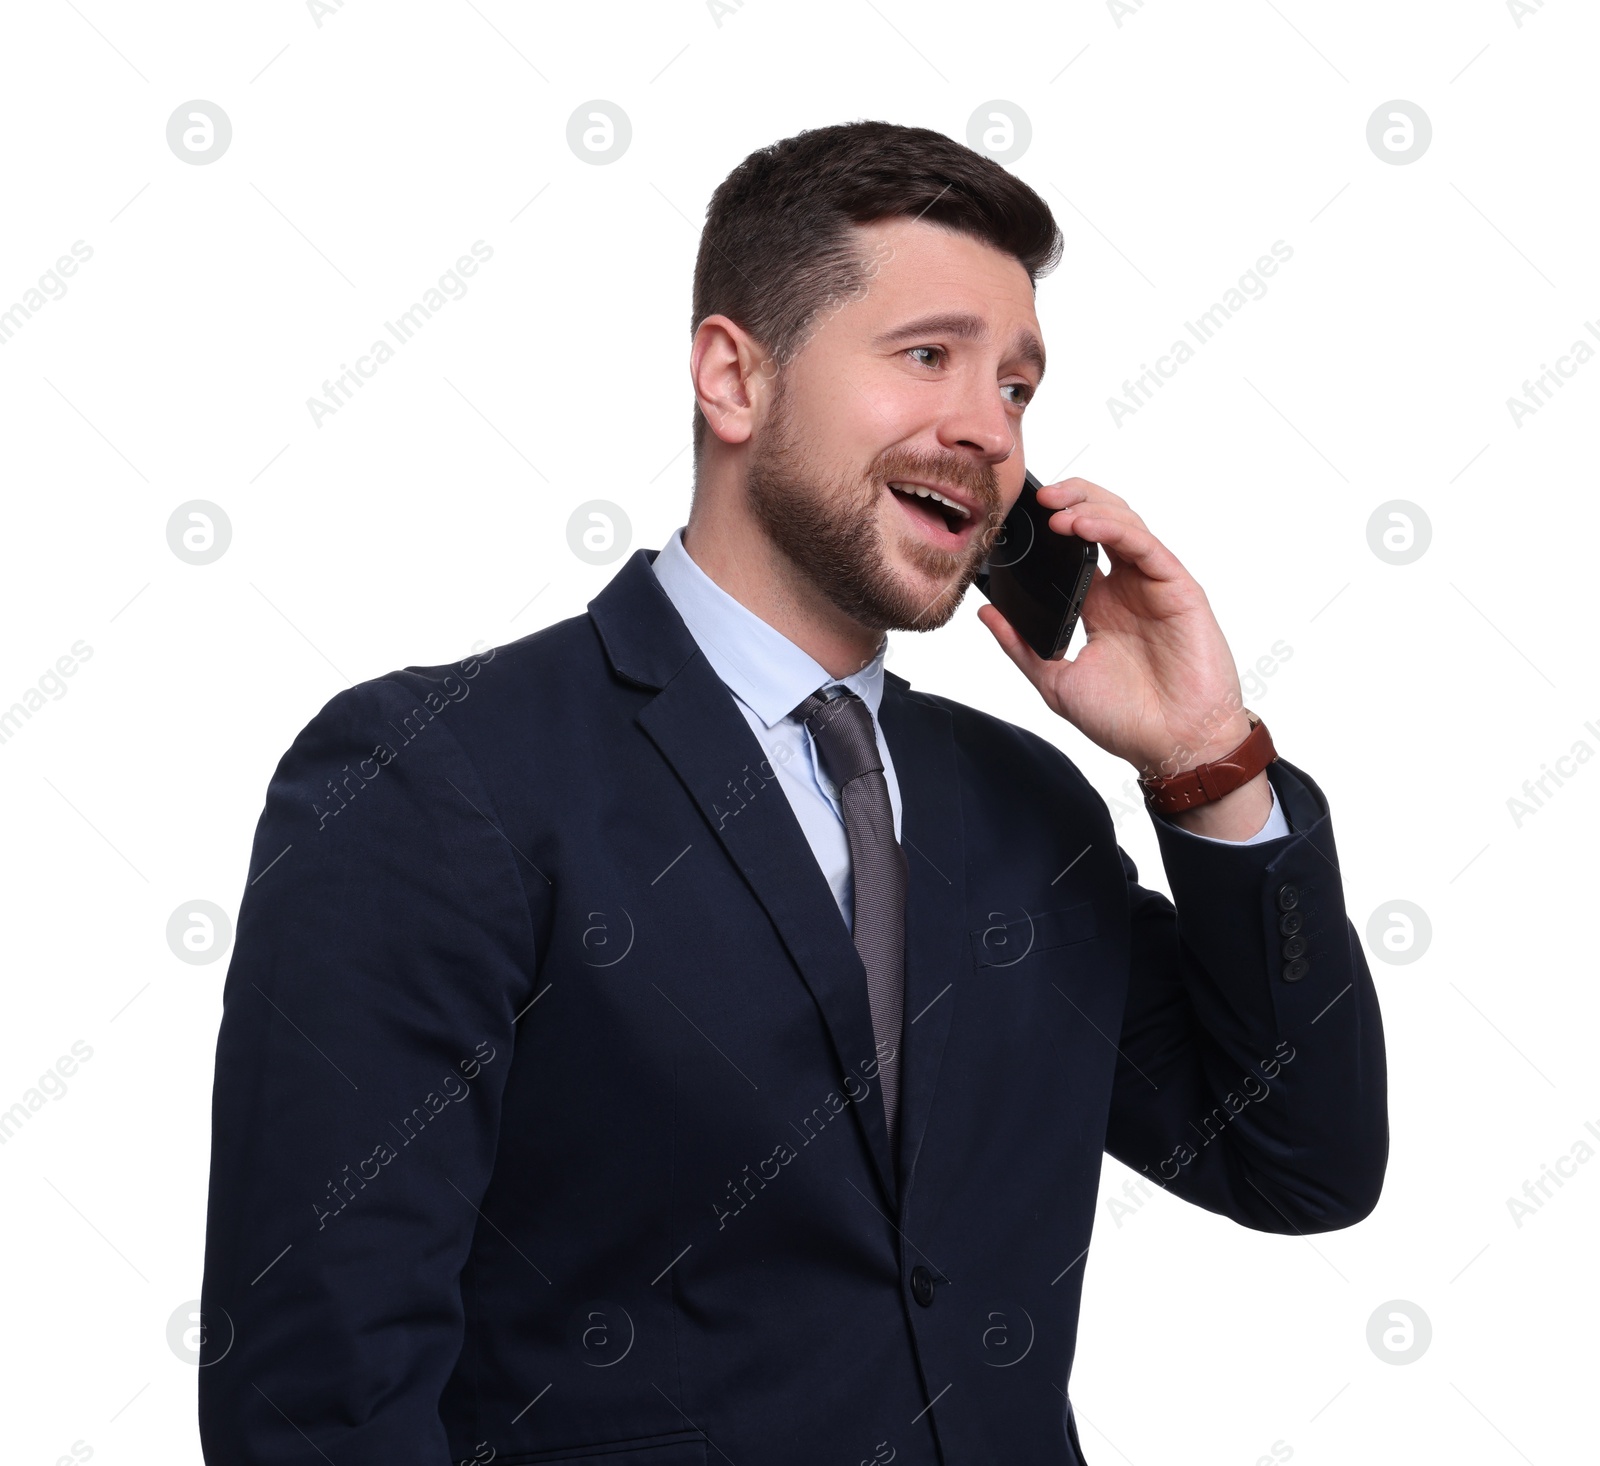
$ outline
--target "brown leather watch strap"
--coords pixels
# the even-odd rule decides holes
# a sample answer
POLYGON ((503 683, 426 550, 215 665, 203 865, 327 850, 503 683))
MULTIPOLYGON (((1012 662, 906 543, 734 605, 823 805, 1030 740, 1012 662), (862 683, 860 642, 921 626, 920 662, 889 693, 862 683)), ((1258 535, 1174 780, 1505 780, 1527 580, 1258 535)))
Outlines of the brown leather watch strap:
POLYGON ((1266 726, 1250 709, 1245 709, 1252 730, 1243 742, 1223 757, 1167 777, 1142 777, 1140 782, 1148 808, 1163 814, 1181 812, 1218 799, 1249 782, 1278 756, 1266 726))

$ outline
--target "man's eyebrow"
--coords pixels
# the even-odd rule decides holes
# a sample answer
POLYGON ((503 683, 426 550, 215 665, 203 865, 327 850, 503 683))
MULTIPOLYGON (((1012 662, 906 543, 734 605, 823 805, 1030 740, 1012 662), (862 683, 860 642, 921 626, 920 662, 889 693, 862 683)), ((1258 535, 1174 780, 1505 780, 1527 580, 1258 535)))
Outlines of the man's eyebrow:
MULTIPOLYGON (((874 344, 883 348, 918 336, 942 335, 955 339, 969 341, 981 339, 985 334, 985 325, 979 316, 965 312, 942 312, 918 318, 877 337, 874 344)), ((1012 347, 1012 355, 1035 365, 1042 380, 1046 365, 1044 348, 1033 332, 1024 327, 1020 329, 1012 347)))

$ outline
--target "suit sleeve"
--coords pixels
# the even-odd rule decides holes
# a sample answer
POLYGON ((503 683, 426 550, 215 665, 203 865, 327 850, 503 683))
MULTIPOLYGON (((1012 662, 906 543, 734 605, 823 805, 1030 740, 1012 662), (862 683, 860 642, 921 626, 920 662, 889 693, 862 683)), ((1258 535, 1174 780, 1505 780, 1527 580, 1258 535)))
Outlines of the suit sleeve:
POLYGON ((475 768, 450 726, 465 711, 440 689, 460 680, 401 673, 340 692, 298 736, 272 777, 256 834, 224 990, 214 1078, 199 1400, 201 1444, 208 1463, 445 1466, 450 1457, 438 1404, 463 1342, 460 1279, 493 1165, 502 1092, 512 1060, 513 1018, 532 993, 534 962, 528 903, 512 850, 475 768))
POLYGON ((1351 1225, 1371 1213, 1380 1195, 1388 1153, 1385 1050, 1377 995, 1356 930, 1347 915, 1326 798, 1306 774, 1279 758, 1267 774, 1287 812, 1290 834, 1252 844, 1200 840, 1157 817, 1154 821, 1173 900, 1140 886, 1133 861, 1121 851, 1130 898, 1131 972, 1108 1124, 1107 1151, 1155 1184, 1251 1228, 1278 1233, 1315 1233, 1351 1225))

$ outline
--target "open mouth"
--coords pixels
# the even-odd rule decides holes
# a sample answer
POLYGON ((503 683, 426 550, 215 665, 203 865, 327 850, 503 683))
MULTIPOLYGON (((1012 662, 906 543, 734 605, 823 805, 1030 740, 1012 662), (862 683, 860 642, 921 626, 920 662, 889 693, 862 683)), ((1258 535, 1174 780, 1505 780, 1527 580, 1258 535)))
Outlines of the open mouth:
POLYGON ((924 535, 946 548, 957 548, 965 543, 975 527, 976 520, 965 508, 937 491, 920 484, 891 482, 887 486, 906 515, 924 535))

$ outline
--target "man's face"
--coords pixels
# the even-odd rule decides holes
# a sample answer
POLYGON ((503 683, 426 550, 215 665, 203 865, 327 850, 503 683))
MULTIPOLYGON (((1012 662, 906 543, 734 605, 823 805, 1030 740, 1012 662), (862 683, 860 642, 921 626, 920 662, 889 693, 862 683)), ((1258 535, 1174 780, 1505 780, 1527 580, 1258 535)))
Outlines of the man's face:
POLYGON ((951 618, 1022 486, 1021 418, 1043 371, 1032 288, 1021 262, 970 236, 918 221, 898 219, 853 228, 858 257, 876 265, 856 299, 823 305, 802 347, 780 371, 752 441, 746 479, 751 508, 778 549, 845 614, 871 629, 932 630, 951 618), (917 492, 933 488, 953 505, 917 492))

